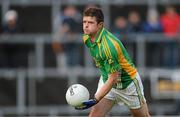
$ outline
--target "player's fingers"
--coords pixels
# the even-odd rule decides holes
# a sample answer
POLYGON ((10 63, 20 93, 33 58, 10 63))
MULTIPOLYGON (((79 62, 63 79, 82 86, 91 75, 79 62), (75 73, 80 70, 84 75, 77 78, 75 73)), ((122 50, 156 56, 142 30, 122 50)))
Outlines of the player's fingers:
POLYGON ((78 106, 80 107, 75 107, 76 110, 82 110, 87 107, 85 106, 87 105, 82 104, 84 105, 78 106))
POLYGON ((79 107, 75 107, 76 110, 81 110, 83 109, 79 107))
POLYGON ((87 109, 87 107, 75 107, 76 110, 82 110, 87 109))

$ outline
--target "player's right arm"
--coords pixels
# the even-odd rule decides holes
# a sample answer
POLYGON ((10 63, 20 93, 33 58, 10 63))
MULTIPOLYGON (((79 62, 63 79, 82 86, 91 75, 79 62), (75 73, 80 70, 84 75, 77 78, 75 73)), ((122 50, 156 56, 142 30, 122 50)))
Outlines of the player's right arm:
POLYGON ((87 101, 82 103, 82 106, 78 107, 75 107, 76 109, 81 110, 87 109, 93 106, 99 102, 112 88, 114 84, 118 82, 118 78, 120 77, 119 74, 121 73, 117 72, 116 72, 109 74, 109 78, 108 79, 98 92, 95 96, 94 99, 91 99, 87 101))
POLYGON ((112 89, 113 85, 117 83, 118 81, 119 76, 120 78, 119 74, 120 75, 119 71, 112 73, 108 75, 109 78, 108 79, 103 86, 102 88, 101 86, 101 88, 97 93, 95 96, 95 98, 98 102, 99 101, 112 89))

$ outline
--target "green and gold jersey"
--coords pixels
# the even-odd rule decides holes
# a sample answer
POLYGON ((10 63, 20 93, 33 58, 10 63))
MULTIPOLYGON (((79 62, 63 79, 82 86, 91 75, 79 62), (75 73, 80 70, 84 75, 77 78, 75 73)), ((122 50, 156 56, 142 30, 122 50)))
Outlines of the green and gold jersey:
POLYGON ((83 37, 84 43, 86 44, 90 51, 90 53, 94 60, 96 65, 100 70, 104 83, 108 79, 108 75, 117 71, 121 73, 121 77, 117 80, 119 81, 115 86, 114 84, 114 88, 121 89, 123 89, 127 87, 132 81, 136 76, 137 72, 137 71, 128 54, 126 50, 119 39, 117 39, 114 35, 104 28, 102 28, 98 33, 98 35, 97 35, 94 43, 92 43, 89 35, 84 34, 83 37))

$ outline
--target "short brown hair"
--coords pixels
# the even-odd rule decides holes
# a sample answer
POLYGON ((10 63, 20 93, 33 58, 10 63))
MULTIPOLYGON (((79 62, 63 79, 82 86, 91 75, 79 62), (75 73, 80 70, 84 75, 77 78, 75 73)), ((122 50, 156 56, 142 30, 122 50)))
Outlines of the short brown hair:
POLYGON ((103 13, 101 9, 97 7, 90 7, 86 9, 85 10, 83 14, 83 16, 87 16, 96 17, 97 23, 104 22, 104 17, 103 13))

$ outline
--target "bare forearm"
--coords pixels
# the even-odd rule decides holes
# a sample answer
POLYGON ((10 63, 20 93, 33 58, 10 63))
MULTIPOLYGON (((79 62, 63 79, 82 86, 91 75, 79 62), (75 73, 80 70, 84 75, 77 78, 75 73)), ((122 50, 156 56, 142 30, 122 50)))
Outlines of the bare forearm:
POLYGON ((109 78, 103 86, 103 88, 102 86, 99 92, 97 92, 97 95, 96 93, 95 97, 98 101, 102 99, 112 88, 113 84, 114 84, 113 79, 109 78))

